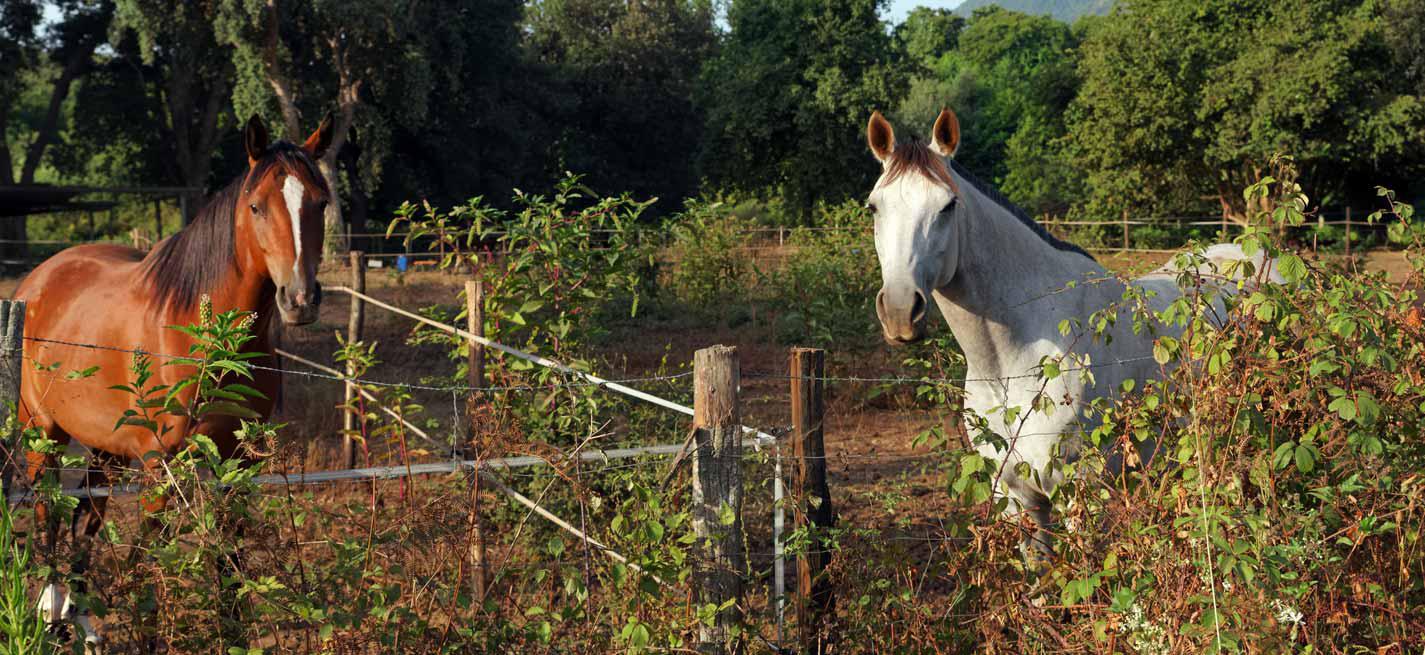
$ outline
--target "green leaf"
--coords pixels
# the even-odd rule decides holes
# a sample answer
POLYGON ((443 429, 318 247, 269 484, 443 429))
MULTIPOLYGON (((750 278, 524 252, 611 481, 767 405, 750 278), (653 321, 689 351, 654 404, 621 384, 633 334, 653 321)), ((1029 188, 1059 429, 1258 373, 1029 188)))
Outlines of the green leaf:
POLYGON ((1355 419, 1357 412, 1356 402, 1354 398, 1347 396, 1343 396, 1335 399, 1328 405, 1328 409, 1338 414, 1342 420, 1349 421, 1355 419))
POLYGON ((1297 255, 1290 253, 1283 253, 1278 256, 1276 263, 1278 271, 1287 282, 1294 284, 1299 282, 1305 277, 1307 270, 1304 261, 1297 255))
POLYGON ((1313 454, 1308 446, 1302 445, 1296 447, 1295 454, 1295 462, 1297 469, 1303 473, 1310 473, 1314 468, 1315 463, 1313 454))

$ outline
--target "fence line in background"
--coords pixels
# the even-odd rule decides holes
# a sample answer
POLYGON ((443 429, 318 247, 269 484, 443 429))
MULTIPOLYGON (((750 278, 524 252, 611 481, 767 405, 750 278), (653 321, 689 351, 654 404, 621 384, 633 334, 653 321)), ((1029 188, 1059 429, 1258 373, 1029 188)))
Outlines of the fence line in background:
MULTIPOLYGON (((343 286, 336 286, 329 290, 345 293, 392 312, 431 326, 451 334, 515 357, 583 379, 597 386, 690 416, 694 415, 694 409, 598 376, 573 369, 561 363, 502 344, 432 319, 405 310, 343 286)), ((775 442, 774 436, 750 427, 743 427, 744 431, 754 435, 758 446, 775 442)))

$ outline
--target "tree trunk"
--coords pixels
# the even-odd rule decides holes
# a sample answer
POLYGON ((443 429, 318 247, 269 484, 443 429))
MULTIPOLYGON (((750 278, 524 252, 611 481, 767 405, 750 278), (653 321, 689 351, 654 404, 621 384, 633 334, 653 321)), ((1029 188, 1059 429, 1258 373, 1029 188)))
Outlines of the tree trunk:
MULTIPOLYGON (((14 184, 14 173, 12 160, 7 139, 0 137, 0 186, 9 186, 14 184)), ((10 98, 0 100, 0 135, 8 134, 8 119, 10 98)))
POLYGON ((335 159, 345 145, 353 125, 355 111, 359 102, 360 91, 364 81, 354 77, 348 54, 339 37, 330 37, 327 44, 331 49, 333 65, 338 74, 338 108, 332 137, 328 149, 319 166, 329 185, 334 201, 329 203, 325 215, 325 229, 326 241, 324 249, 324 257, 338 260, 345 257, 350 245, 342 235, 344 229, 339 199, 340 193, 335 159))
POLYGON ((20 184, 32 184, 38 168, 47 147, 57 131, 64 103, 68 95, 73 82, 87 72, 92 61, 93 53, 99 42, 100 38, 89 38, 74 47, 67 57, 59 78, 55 81, 44 118, 34 139, 28 146, 20 178, 20 184))
MULTIPOLYGON (((355 129, 352 129, 346 146, 338 153, 340 162, 346 173, 350 206, 350 214, 345 218, 349 233, 366 232, 369 207, 369 201, 360 175, 359 162, 361 150, 355 129)), ((357 243, 354 239, 348 239, 348 247, 356 247, 357 243)))
POLYGON ((339 177, 335 165, 335 152, 329 151, 327 155, 318 161, 318 166, 331 191, 332 201, 328 203, 324 212, 324 259, 331 261, 339 261, 347 256, 349 244, 344 236, 346 231, 343 222, 338 181, 339 177))
POLYGON ((278 54, 280 38, 278 8, 278 0, 267 0, 267 20, 264 49, 264 65, 268 81, 278 101, 284 124, 284 138, 295 143, 300 143, 302 139, 299 111, 297 107, 295 94, 287 77, 282 73, 279 63, 278 54))
MULTIPOLYGON (((226 72, 202 80, 195 65, 173 61, 164 105, 171 135, 167 140, 171 145, 178 178, 183 186, 199 189, 206 188, 212 164, 211 154, 218 140, 217 124, 228 95, 226 72)), ((190 223, 201 204, 201 191, 187 194, 186 210, 183 220, 185 225, 190 223)))

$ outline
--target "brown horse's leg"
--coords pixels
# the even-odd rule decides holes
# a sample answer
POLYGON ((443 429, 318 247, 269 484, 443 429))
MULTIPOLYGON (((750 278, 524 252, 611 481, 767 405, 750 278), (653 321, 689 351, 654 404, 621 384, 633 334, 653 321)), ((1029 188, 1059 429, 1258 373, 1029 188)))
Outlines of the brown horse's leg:
MULTIPOLYGON (((37 496, 35 500, 35 530, 39 537, 39 551, 55 573, 51 574, 37 604, 42 615, 53 628, 63 621, 70 608, 70 600, 60 587, 57 547, 60 533, 59 517, 53 516, 47 503, 37 496)), ((27 450, 25 454, 26 462, 25 478, 32 490, 44 475, 55 468, 57 455, 27 450)), ((59 444, 61 449, 67 445, 70 439, 69 435, 52 424, 42 425, 49 438, 59 444)), ((22 416, 29 413, 21 406, 22 416)))
MULTIPOLYGON (((70 588, 70 599, 76 594, 82 596, 74 621, 86 646, 86 650, 97 650, 103 640, 92 624, 92 612, 83 597, 88 591, 87 577, 90 567, 95 537, 102 528, 109 496, 94 496, 86 495, 81 497, 72 519, 71 532, 75 546, 75 557, 73 561, 70 588)), ((86 477, 85 489, 90 490, 105 486, 110 479, 110 469, 123 466, 125 458, 107 453, 97 451, 93 454, 86 477)))

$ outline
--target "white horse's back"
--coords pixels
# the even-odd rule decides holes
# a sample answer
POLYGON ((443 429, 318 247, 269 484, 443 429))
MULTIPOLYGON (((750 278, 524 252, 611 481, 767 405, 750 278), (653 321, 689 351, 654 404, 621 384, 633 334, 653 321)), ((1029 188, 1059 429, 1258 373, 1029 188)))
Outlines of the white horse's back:
MULTIPOLYGON (((1201 252, 1206 261, 1195 267, 1198 273, 1208 279, 1231 280, 1244 280, 1252 283, 1263 282, 1281 284, 1286 281, 1280 274, 1275 264, 1275 260, 1269 260, 1261 250, 1249 257, 1239 245, 1231 243, 1219 243, 1206 248, 1201 252), (1252 264, 1250 271, 1240 266, 1236 267, 1231 266, 1232 262, 1246 261, 1252 264)), ((1175 260, 1170 262, 1144 277, 1159 275, 1176 277, 1183 270, 1175 260)))

